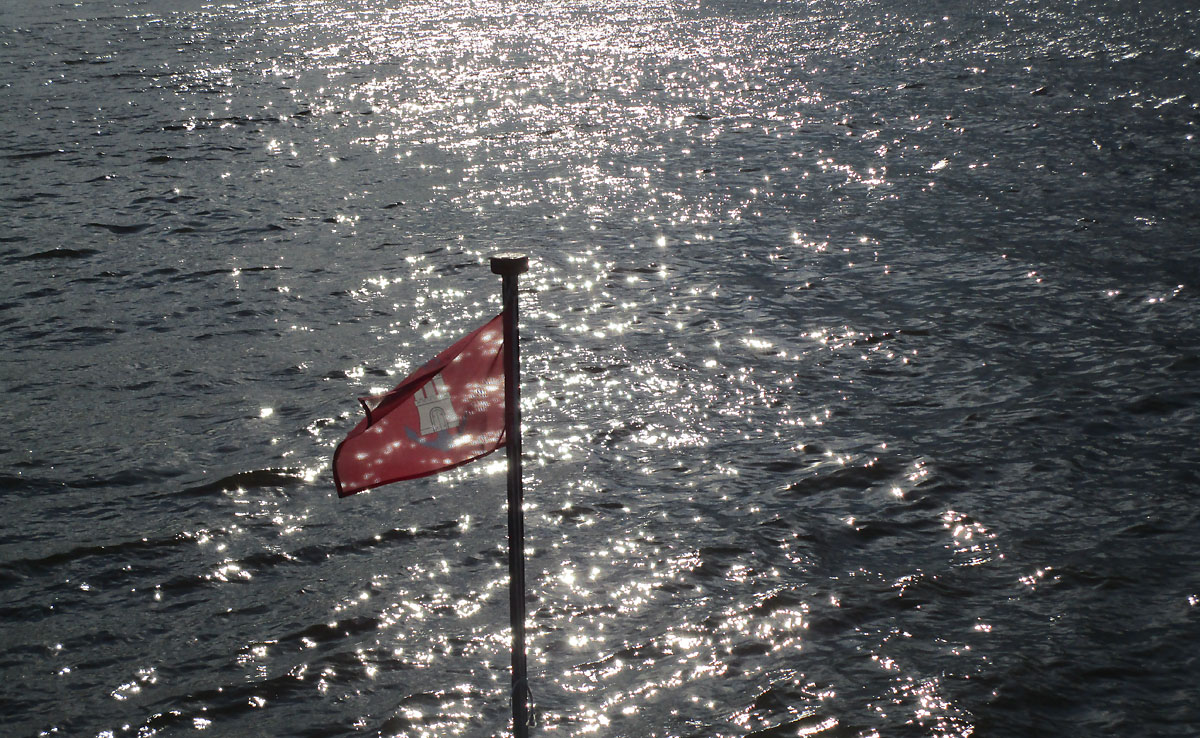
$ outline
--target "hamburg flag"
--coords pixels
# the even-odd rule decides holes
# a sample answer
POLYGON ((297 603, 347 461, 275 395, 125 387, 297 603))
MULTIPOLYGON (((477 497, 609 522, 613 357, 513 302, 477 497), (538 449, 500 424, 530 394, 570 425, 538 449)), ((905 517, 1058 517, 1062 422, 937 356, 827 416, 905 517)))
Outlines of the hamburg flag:
POLYGON ((503 313, 466 335, 385 394, 360 399, 366 415, 337 447, 333 459, 334 480, 340 497, 393 482, 435 474, 480 458, 505 444, 503 313))

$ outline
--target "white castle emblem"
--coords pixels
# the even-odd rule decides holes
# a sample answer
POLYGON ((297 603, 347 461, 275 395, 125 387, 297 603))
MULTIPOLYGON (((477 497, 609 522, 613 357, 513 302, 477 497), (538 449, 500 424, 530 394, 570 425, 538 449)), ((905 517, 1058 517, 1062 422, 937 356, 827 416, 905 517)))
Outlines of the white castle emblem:
POLYGON ((440 374, 434 377, 415 393, 414 398, 420 421, 420 434, 424 436, 436 433, 457 426, 459 419, 453 406, 449 392, 440 374))

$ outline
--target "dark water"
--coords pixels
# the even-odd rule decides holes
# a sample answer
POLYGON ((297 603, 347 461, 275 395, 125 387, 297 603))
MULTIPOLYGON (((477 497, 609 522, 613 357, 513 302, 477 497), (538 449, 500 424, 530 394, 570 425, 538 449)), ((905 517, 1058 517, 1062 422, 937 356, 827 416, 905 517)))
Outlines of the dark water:
POLYGON ((4 736, 494 736, 506 731, 508 666, 502 460, 336 501, 328 468, 332 447, 358 419, 357 395, 387 386, 498 309, 498 283, 485 264, 494 251, 524 249, 535 259, 522 294, 531 670, 543 737, 1194 735, 1200 730, 1200 422, 1200 142, 1200 13, 1192 1, 800 2, 297 0, 54 3, 2 0, 0 14, 1 329, 0 719, 4 736))

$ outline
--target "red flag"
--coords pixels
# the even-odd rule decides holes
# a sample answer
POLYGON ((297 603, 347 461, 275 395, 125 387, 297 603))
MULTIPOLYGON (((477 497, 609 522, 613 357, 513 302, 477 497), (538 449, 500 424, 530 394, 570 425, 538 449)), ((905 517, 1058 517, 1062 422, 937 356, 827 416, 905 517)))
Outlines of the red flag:
POLYGON ((339 498, 393 482, 435 474, 480 458, 505 444, 504 393, 504 353, 502 313, 449 347, 386 394, 359 399, 367 415, 336 448, 333 459, 333 470, 339 498))

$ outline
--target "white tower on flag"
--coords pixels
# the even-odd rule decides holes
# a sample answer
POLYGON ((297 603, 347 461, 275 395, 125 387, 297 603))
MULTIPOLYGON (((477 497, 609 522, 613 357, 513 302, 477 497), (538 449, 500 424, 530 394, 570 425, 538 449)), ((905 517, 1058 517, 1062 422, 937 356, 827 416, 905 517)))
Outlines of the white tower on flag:
POLYGON ((420 418, 420 435, 425 436, 448 429, 457 425, 459 421, 451 400, 450 394, 442 378, 441 374, 437 374, 419 390, 414 394, 414 401, 420 418))

